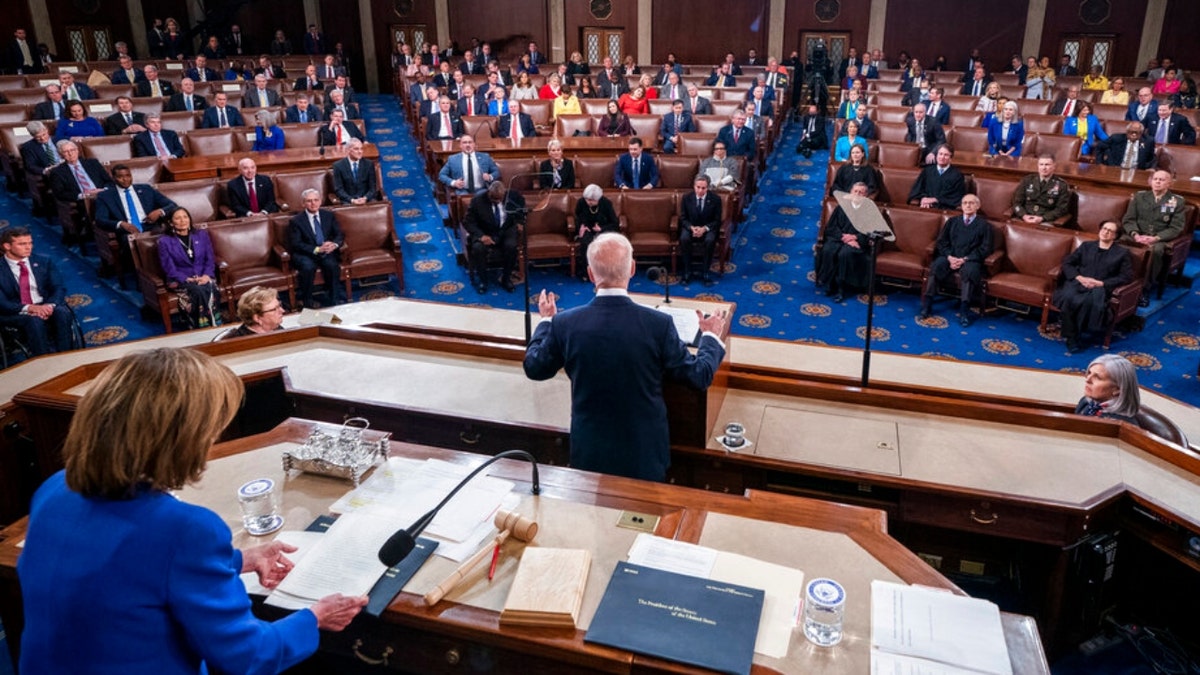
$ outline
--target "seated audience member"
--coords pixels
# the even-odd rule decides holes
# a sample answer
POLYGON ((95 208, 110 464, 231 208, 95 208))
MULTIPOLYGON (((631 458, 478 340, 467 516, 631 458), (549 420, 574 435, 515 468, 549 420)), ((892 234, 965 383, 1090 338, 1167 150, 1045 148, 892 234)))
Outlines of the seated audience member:
POLYGON ((607 114, 601 117, 598 127, 598 135, 604 137, 632 136, 634 132, 628 116, 625 112, 621 111, 616 101, 610 100, 607 104, 607 114))
POLYGON ((1200 95, 1198 95, 1196 85, 1193 79, 1189 78, 1185 78, 1181 80, 1180 86, 1173 98, 1173 103, 1177 109, 1183 109, 1196 110, 1200 101, 1200 95))
POLYGON ((993 117, 987 125, 988 133, 988 152, 992 155, 1000 155, 1016 157, 1020 157, 1024 135, 1024 122, 1019 118, 1017 105, 1016 101, 1007 101, 999 114, 993 117))
POLYGON ((1094 146, 1106 140, 1108 136, 1104 130, 1101 121, 1093 114, 1092 106, 1089 102, 1081 101, 1077 108, 1077 114, 1073 117, 1066 118, 1063 122, 1063 135, 1079 137, 1081 141, 1080 155, 1091 155, 1094 146))
POLYGON ((361 119, 358 104, 347 100, 341 92, 335 90, 327 93, 326 98, 325 115, 328 119, 334 111, 338 111, 342 113, 344 119, 349 120, 361 119))
POLYGON ((687 85, 688 96, 684 99, 685 109, 694 116, 703 115, 709 115, 713 114, 712 102, 707 98, 699 95, 699 88, 693 83, 687 85))
POLYGON ((796 152, 807 158, 811 157, 814 150, 823 150, 829 147, 826 128, 826 120, 820 107, 816 105, 809 105, 806 112, 800 120, 801 132, 801 138, 797 145, 796 152))
POLYGON ((453 108, 452 102, 448 96, 439 96, 437 111, 429 115, 426 122, 426 139, 447 141, 457 139, 464 135, 465 131, 464 123, 453 108))
POLYGON ((507 104, 505 113, 501 115, 497 123, 498 137, 507 138, 516 143, 522 139, 536 136, 537 132, 532 118, 521 110, 521 103, 510 100, 507 104))
POLYGON ((95 118, 88 116, 88 112, 83 102, 78 100, 73 100, 66 103, 66 117, 57 121, 55 136, 56 140, 84 137, 100 137, 106 135, 101 123, 95 118))
POLYGON ((1043 154, 1038 157, 1037 173, 1023 177, 1014 191, 1012 201, 1012 217, 1028 224, 1044 224, 1048 227, 1069 212, 1071 188, 1065 180, 1055 175, 1055 161, 1052 155, 1043 154))
POLYGON ((987 86, 993 79, 986 71, 982 63, 976 63, 969 79, 965 81, 959 93, 965 96, 972 96, 977 99, 985 95, 987 86))
POLYGON ((1111 80, 1110 86, 1101 96, 1100 105, 1119 105, 1128 106, 1129 100, 1129 93, 1125 88, 1125 81, 1123 77, 1116 77, 1111 80))
POLYGON ((152 112, 146 116, 146 131, 136 134, 133 139, 133 149, 135 157, 158 157, 163 159, 184 157, 186 153, 177 133, 162 127, 161 114, 152 112))
MULTIPOLYGON (((268 80, 281 80, 286 79, 286 73, 281 67, 273 63, 269 56, 261 55, 258 60, 257 64, 253 69, 253 75, 263 75, 268 80)), ((327 77, 324 70, 324 65, 322 69, 323 76, 327 77)), ((334 77, 336 77, 336 68, 335 73, 334 77)))
POLYGON ((739 183, 740 176, 738 162, 732 158, 728 157, 725 144, 717 140, 713 144, 713 154, 700 162, 699 172, 706 175, 710 178, 710 188, 717 191, 728 192, 734 190, 739 183))
POLYGON ((1035 57, 1030 56, 1027 61, 1026 88, 1026 99, 1043 100, 1049 98, 1052 94, 1055 81, 1053 70, 1041 67, 1035 57))
POLYGON ((269 110, 260 110, 254 114, 256 119, 255 140, 252 147, 252 151, 258 152, 262 151, 281 150, 285 148, 285 135, 283 130, 278 126, 276 114, 269 110))
POLYGON ((1177 92, 1180 86, 1180 81, 1178 77, 1178 72, 1176 68, 1172 67, 1164 70, 1164 74, 1162 78, 1157 80, 1152 87, 1152 93, 1156 96, 1169 99, 1177 92))
POLYGON ((951 107, 944 99, 945 89, 942 87, 931 87, 929 93, 929 99, 926 105, 926 117, 939 123, 943 128, 950 125, 951 107))
POLYGON ((239 161, 238 167, 240 176, 228 182, 226 192, 230 207, 237 217, 247 217, 279 212, 280 208, 276 201, 273 183, 268 177, 257 175, 257 166, 252 158, 246 157, 239 161))
MULTIPOLYGON (((832 295, 832 301, 836 303, 842 302, 848 290, 868 287, 869 261, 867 254, 869 244, 868 237, 856 229, 842 205, 838 205, 825 225, 823 245, 821 249, 816 280, 818 293, 824 295, 832 295)), ((868 187, 865 183, 859 182, 853 185, 850 191, 850 201, 852 209, 859 209, 867 198, 868 187)))
POLYGON ((476 95, 474 87, 468 83, 463 86, 461 92, 461 96, 456 103, 456 108, 457 112, 460 117, 480 115, 486 115, 486 104, 476 95))
POLYGON ((324 82, 317 77, 317 70, 315 65, 309 64, 305 70, 305 75, 294 82, 293 91, 306 91, 311 92, 324 90, 324 82))
POLYGON ((576 180, 573 162, 569 159, 564 158, 562 143, 557 139, 553 139, 546 145, 549 158, 541 161, 537 178, 539 189, 574 189, 576 180))
POLYGON ((151 63, 143 67, 144 79, 136 84, 135 96, 144 98, 147 97, 169 97, 175 93, 173 85, 169 82, 159 78, 158 70, 156 66, 151 63))
POLYGON ((202 115, 201 128, 220 128, 239 127, 245 125, 243 118, 236 108, 228 105, 228 95, 223 92, 219 92, 214 95, 213 106, 206 109, 202 115))
POLYGON ((123 250, 128 250, 128 234, 157 231, 167 224, 167 217, 178 205, 149 184, 133 184, 132 170, 122 164, 118 164, 112 168, 112 175, 115 185, 97 195, 95 206, 95 224, 101 228, 122 235, 117 237, 123 250))
POLYGON ((559 96, 562 85, 560 78, 557 74, 552 74, 547 77, 544 85, 539 90, 539 99, 554 100, 559 96))
POLYGON ((471 267, 475 275, 475 288, 480 293, 486 293, 488 288, 487 263, 489 252, 498 251, 502 258, 502 270, 499 280, 502 289, 511 293, 514 289, 511 276, 516 267, 518 234, 525 221, 525 201, 518 191, 506 189, 503 183, 496 179, 472 198, 463 222, 468 235, 468 249, 471 267))
POLYGON ((956 272, 960 281, 959 324, 966 328, 971 322, 970 301, 982 282, 984 270, 983 264, 993 247, 991 225, 982 217, 977 216, 980 200, 975 194, 967 194, 962 197, 961 214, 954 216, 943 227, 938 237, 928 279, 923 290, 921 311, 918 318, 923 321, 931 318, 933 301, 939 287, 952 281, 956 272))
POLYGON ((81 158, 78 146, 70 140, 60 140, 55 145, 57 153, 62 160, 48 172, 48 186, 55 199, 62 202, 78 202, 82 209, 84 196, 93 195, 112 185, 112 180, 99 161, 93 158, 81 158))
POLYGON ((343 304, 347 299, 341 282, 340 265, 340 248, 345 241, 334 212, 321 208, 322 198, 318 190, 310 188, 302 192, 304 210, 289 219, 287 231, 287 247, 292 257, 292 263, 297 271, 297 283, 300 304, 304 307, 316 309, 322 306, 312 297, 316 271, 320 269, 323 274, 327 296, 332 305, 343 304))
POLYGON ((745 157, 749 160, 757 156, 756 136, 754 131, 745 127, 746 117, 744 111, 738 110, 733 113, 730 124, 726 125, 719 130, 717 138, 725 143, 729 155, 745 157))
POLYGON ((737 86, 736 78, 732 75, 728 64, 722 64, 713 70, 709 77, 705 82, 705 86, 726 87, 732 88, 737 86))
POLYGON ((500 170, 489 154, 476 151, 474 137, 464 133, 459 139, 460 152, 447 158, 438 176, 438 180, 456 195, 481 193, 494 181, 500 180, 500 170))
POLYGON ((1078 115, 1078 107, 1083 101, 1078 98, 1079 89, 1076 85, 1072 85, 1066 88, 1065 97, 1059 98, 1053 103, 1050 109, 1050 114, 1070 118, 1078 115))
POLYGON ((208 82, 220 80, 215 70, 207 67, 207 57, 203 55, 197 55, 194 60, 194 67, 187 70, 184 76, 191 79, 195 82, 208 82))
POLYGON ((13 225, 0 232, 0 244, 8 272, 0 273, 0 325, 14 327, 20 332, 31 355, 36 356, 49 353, 68 351, 72 348, 73 320, 65 299, 66 295, 63 280, 54 262, 49 256, 33 255, 33 238, 28 228, 13 225))
POLYGON ((496 86, 489 89, 487 97, 486 110, 486 115, 498 117, 509 114, 510 110, 510 102, 507 98, 507 90, 502 86, 496 86))
POLYGON ((1156 169, 1149 180, 1150 189, 1136 192, 1130 202, 1122 221, 1124 233, 1121 241, 1151 248, 1152 253, 1149 283, 1143 296, 1143 303, 1148 304, 1149 292, 1158 281, 1163 270, 1166 258, 1170 256, 1170 242, 1184 231, 1186 201, 1170 190, 1173 179, 1172 173, 1164 169, 1156 169))
POLYGON ((34 107, 32 115, 35 119, 44 120, 58 120, 64 118, 67 113, 66 104, 59 84, 49 84, 44 88, 47 100, 37 103, 34 107))
POLYGON ((237 315, 241 325, 220 336, 221 340, 269 333, 283 329, 282 322, 285 312, 276 289, 259 286, 255 286, 241 296, 237 304, 237 315))
POLYGON ((852 119, 845 123, 844 128, 846 134, 838 138, 835 144, 833 156, 833 161, 838 162, 846 161, 849 158, 850 148, 856 145, 861 146, 865 153, 868 149, 866 140, 858 136, 858 132, 859 126, 857 121, 852 119))
POLYGON ((311 104, 308 96, 301 93, 296 96, 294 104, 286 108, 285 113, 285 123, 299 123, 318 122, 324 120, 321 111, 317 106, 311 104))
POLYGON ((358 139, 351 139, 347 146, 347 156, 335 162, 332 166, 332 173, 334 192, 343 204, 364 204, 370 201, 376 201, 381 198, 376 174, 375 164, 371 160, 364 157, 364 143, 358 139))
POLYGON ((126 55, 118 59, 119 65, 118 69, 112 72, 110 80, 113 85, 118 84, 135 85, 146 78, 143 71, 134 67, 132 58, 126 55))
POLYGON ((1136 100, 1130 102, 1124 119, 1127 121, 1137 121, 1141 123, 1149 130, 1151 121, 1157 119, 1156 114, 1159 108, 1159 102, 1154 100, 1150 87, 1142 87, 1138 91, 1136 100))
POLYGON ((65 100, 93 100, 98 97, 93 90, 87 85, 81 82, 76 84, 73 74, 62 70, 58 75, 60 86, 65 100))
POLYGON ((560 91, 560 95, 553 101, 551 113, 551 119, 555 120, 561 115, 577 115, 582 114, 581 105, 579 99, 574 93, 573 88, 569 86, 563 86, 560 91))
POLYGON ((657 187, 659 182, 659 173, 653 157, 643 152, 643 140, 636 136, 629 139, 628 152, 619 156, 614 166, 614 185, 621 189, 651 189, 657 187))
POLYGON ((1098 65, 1093 65, 1090 69, 1089 74, 1084 76, 1082 83, 1083 89, 1094 91, 1104 91, 1109 89, 1110 84, 1108 78, 1104 75, 1102 66, 1098 65))
POLYGON ((615 69, 608 72, 607 74, 603 71, 598 74, 598 86, 597 88, 601 98, 616 100, 622 95, 630 91, 627 80, 615 69))
POLYGON ((107 135, 136 134, 145 130, 145 114, 134 110, 132 100, 126 96, 119 96, 115 99, 116 111, 106 118, 104 124, 105 131, 107 135))
POLYGON ((186 208, 178 208, 170 215, 170 228, 158 241, 158 254, 168 290, 175 293, 180 313, 186 320, 190 329, 203 328, 221 324, 221 317, 219 308, 220 292, 216 284, 215 259, 211 241, 206 230, 193 229, 190 213, 186 208))
POLYGON ((1152 118, 1145 124, 1147 135, 1154 141, 1157 146, 1172 145, 1196 145, 1196 131, 1185 115, 1175 112, 1173 104, 1167 102, 1158 104, 1157 116, 1152 118))
POLYGON ((530 100, 538 98, 538 89, 532 85, 533 83, 529 72, 520 72, 517 77, 513 90, 511 100, 530 100))
POLYGON ((31 139, 21 144, 20 151, 24 169, 27 174, 45 176, 62 161, 62 157, 58 153, 52 140, 49 130, 43 122, 38 120, 32 120, 25 125, 31 139))
POLYGON ((581 280, 587 281, 587 249, 595 237, 604 232, 619 232, 619 220, 611 201, 603 195, 603 190, 597 184, 589 184, 583 191, 575 206, 575 222, 578 228, 575 236, 577 244, 576 251, 580 259, 577 265, 577 271, 581 280))
POLYGON ((1088 366, 1085 377, 1084 395, 1079 401, 1075 409, 1076 414, 1118 420, 1138 426, 1136 417, 1140 411, 1140 391, 1137 380, 1136 367, 1124 357, 1114 354, 1103 354, 1094 359, 1088 366))
POLYGON ((1111 166, 1119 166, 1125 169, 1137 169, 1142 170, 1155 168, 1157 161, 1153 141, 1144 137, 1144 129, 1142 124, 1138 122, 1128 122, 1125 133, 1111 135, 1109 139, 1098 146, 1097 157, 1101 163, 1111 166))
POLYGON ((24 548, 17 568, 26 608, 39 607, 45 611, 27 611, 21 650, 22 673, 136 672, 150 663, 179 672, 278 673, 315 654, 322 630, 342 630, 367 602, 367 597, 326 596, 311 607, 272 622, 257 620, 238 574, 254 571, 260 584, 273 589, 293 567, 286 555, 296 548, 278 541, 237 550, 232 544, 233 535, 221 516, 171 494, 198 480, 204 472, 209 450, 242 406, 244 388, 238 377, 214 359, 191 349, 162 348, 132 352, 106 368, 92 381, 77 406, 61 453, 66 467, 45 480, 33 498, 24 548), (72 552, 91 562, 69 574, 54 572, 72 552), (63 649, 63 644, 82 635, 90 636, 102 650, 63 649), (91 612, 72 611, 86 595, 91 612), (130 635, 129 626, 136 626, 140 639, 130 635))
POLYGON ((746 101, 743 106, 743 110, 746 120, 745 128, 749 131, 756 134, 757 138, 765 138, 769 132, 773 121, 769 118, 754 114, 755 106, 754 101, 746 101))
POLYGON ((216 61, 226 58, 226 53, 224 48, 221 44, 220 38, 215 35, 211 35, 201 51, 206 58, 216 61))
POLYGON ((672 112, 664 115, 661 129, 664 142, 663 151, 667 154, 673 154, 679 142, 679 134, 698 131, 696 125, 690 113, 686 112, 682 99, 677 99, 672 102, 672 112))
POLYGON ((282 101, 278 92, 274 89, 267 86, 267 78, 260 74, 255 76, 252 87, 247 89, 242 98, 242 108, 271 107, 277 107, 282 105, 282 101))
POLYGON ((179 112, 184 111, 188 112, 201 111, 207 108, 207 101, 204 96, 195 93, 195 82, 189 78, 183 78, 180 83, 180 91, 172 95, 166 102, 164 106, 164 112, 179 112))
POLYGON ((683 283, 690 283, 692 276, 691 264, 694 244, 700 244, 703 248, 701 279, 705 286, 713 284, 710 273, 716 242, 722 228, 722 203, 719 195, 709 193, 710 180, 706 174, 698 174, 693 181, 693 191, 683 196, 680 201, 679 230, 679 247, 683 268, 683 283))
MULTIPOLYGON (((934 163, 927 165, 923 168, 908 195, 908 203, 915 203, 922 208, 954 209, 956 204, 961 204, 965 193, 965 180, 963 174, 955 167, 951 165, 954 150, 947 144, 942 144, 936 150, 934 163)), ((979 198, 975 197, 974 201, 977 207, 979 198)))
POLYGON ((1002 91, 999 83, 993 81, 987 85, 984 95, 980 97, 975 106, 974 110, 984 113, 985 117, 985 121, 992 118, 1001 105, 1000 100, 1002 96, 1002 91))
POLYGON ((866 186, 866 196, 873 200, 878 192, 879 179, 876 170, 867 163, 867 150, 864 145, 856 144, 850 147, 848 160, 839 167, 830 185, 829 193, 832 197, 834 191, 850 192, 854 186, 861 183, 866 186))
POLYGON ((1102 331, 1105 326, 1108 299, 1114 289, 1130 282, 1133 277, 1131 255, 1125 247, 1116 243, 1120 233, 1120 224, 1112 220, 1102 223, 1097 240, 1086 241, 1068 255, 1062 263, 1063 283, 1054 294, 1054 304, 1060 310, 1061 332, 1070 353, 1076 353, 1086 344, 1084 337, 1090 331, 1102 331))
POLYGON ((649 113, 649 102, 647 98, 645 89, 639 85, 629 93, 621 95, 618 101, 618 105, 622 112, 628 115, 633 114, 645 115, 649 113))
POLYGON ((836 115, 836 119, 853 119, 856 117, 855 112, 858 106, 862 104, 860 91, 856 89, 851 89, 847 91, 846 99, 840 104, 836 115))
POLYGON ((318 145, 325 146, 333 146, 337 147, 346 145, 351 139, 365 140, 357 124, 344 121, 342 112, 336 108, 328 112, 328 123, 317 129, 318 145))
MULTIPOLYGON (((931 160, 930 156, 936 148, 946 143, 946 137, 941 125, 927 116, 925 104, 918 104, 913 107, 911 115, 906 117, 907 130, 904 142, 917 144, 919 151, 919 156, 921 160, 927 163, 931 160)), ((957 207, 957 198, 954 205, 949 208, 957 207)))

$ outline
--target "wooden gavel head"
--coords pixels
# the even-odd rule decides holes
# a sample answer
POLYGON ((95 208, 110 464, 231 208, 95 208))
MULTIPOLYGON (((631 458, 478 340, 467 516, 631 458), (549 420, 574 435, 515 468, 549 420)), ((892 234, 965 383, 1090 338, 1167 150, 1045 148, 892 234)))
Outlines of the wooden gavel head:
POLYGON ((510 531, 512 537, 523 542, 528 542, 535 538, 539 527, 535 521, 515 513, 502 510, 498 510, 493 523, 499 531, 510 531))

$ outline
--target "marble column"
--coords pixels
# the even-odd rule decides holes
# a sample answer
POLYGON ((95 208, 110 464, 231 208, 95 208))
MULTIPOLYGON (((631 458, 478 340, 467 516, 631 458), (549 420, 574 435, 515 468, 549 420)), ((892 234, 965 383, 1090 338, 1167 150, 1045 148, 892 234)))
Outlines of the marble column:
POLYGON ((787 55, 782 53, 785 36, 785 18, 786 0, 771 0, 769 5, 768 36, 766 57, 775 56, 782 61, 787 55))
MULTIPOLYGON (((47 44, 51 53, 58 54, 64 60, 72 60, 71 54, 65 52, 61 54, 57 47, 48 9, 45 0, 29 0, 29 7, 32 19, 31 28, 37 39, 35 43, 31 36, 29 41, 32 54, 36 60, 38 56, 36 42, 41 42, 47 44)), ((144 28, 142 28, 142 40, 145 41, 144 28)), ((4 39, 11 39, 11 35, 5 35, 4 39)), ((139 30, 135 29, 133 33, 137 34, 139 30)))
POLYGON ((434 4, 435 10, 435 18, 437 25, 437 45, 443 50, 450 46, 451 42, 449 27, 449 19, 448 0, 435 0, 434 4))
POLYGON ((374 29, 371 0, 358 0, 360 17, 361 45, 361 53, 366 76, 367 91, 378 93, 380 88, 374 29))
POLYGON ((547 37, 549 43, 548 48, 552 62, 560 63, 567 60, 568 56, 565 20, 565 0, 548 0, 547 4, 548 14, 548 29, 549 33, 547 37))
POLYGON ((1043 34, 1047 0, 1029 0, 1026 22, 1026 26, 1022 46, 1022 58, 1033 56, 1037 57, 1040 53, 1043 34))
POLYGON ((870 15, 868 27, 867 43, 864 49, 878 49, 882 50, 885 36, 887 9, 888 0, 871 0, 870 15))
POLYGON ((652 0, 638 0, 637 8, 638 24, 638 39, 636 57, 638 63, 649 64, 652 59, 652 45, 653 23, 652 0))
POLYGON ((1136 64, 1133 72, 1139 72, 1145 63, 1152 58, 1157 58, 1165 19, 1167 0, 1148 0, 1146 14, 1136 64))

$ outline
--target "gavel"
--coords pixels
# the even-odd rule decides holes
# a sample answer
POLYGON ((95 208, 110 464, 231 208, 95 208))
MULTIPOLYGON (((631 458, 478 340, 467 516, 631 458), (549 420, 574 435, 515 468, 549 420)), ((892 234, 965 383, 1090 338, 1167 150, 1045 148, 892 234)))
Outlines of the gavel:
POLYGON ((503 544, 510 535, 522 542, 528 542, 536 537, 538 526, 535 521, 511 512, 498 510, 494 519, 494 525, 500 532, 493 540, 468 559, 424 596, 426 606, 433 606, 458 585, 474 567, 486 558, 488 554, 503 544))

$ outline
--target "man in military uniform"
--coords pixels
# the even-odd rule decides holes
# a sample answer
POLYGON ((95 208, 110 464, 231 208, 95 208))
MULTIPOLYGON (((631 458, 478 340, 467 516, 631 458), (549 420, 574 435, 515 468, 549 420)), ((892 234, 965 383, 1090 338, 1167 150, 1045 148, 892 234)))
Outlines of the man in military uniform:
POLYGON ((1021 180, 1014 192, 1012 204, 1014 218, 1020 218, 1024 223, 1034 224, 1059 225, 1055 221, 1068 213, 1070 192, 1070 187, 1065 180, 1054 175, 1055 165, 1054 159, 1050 154, 1039 155, 1037 174, 1028 175, 1021 180))
MULTIPOLYGON (((1151 176, 1149 183, 1150 190, 1137 192, 1130 202, 1122 222, 1125 234, 1122 241, 1150 248, 1152 252, 1150 285, 1157 283, 1164 264, 1164 256, 1169 254, 1170 242, 1182 233, 1185 225, 1185 201, 1169 190, 1174 178, 1166 169, 1157 169, 1151 176)), ((1143 299, 1148 305, 1148 287, 1143 299)))

